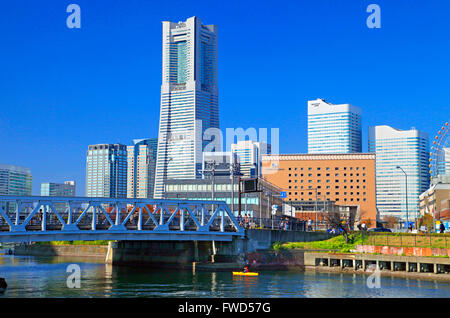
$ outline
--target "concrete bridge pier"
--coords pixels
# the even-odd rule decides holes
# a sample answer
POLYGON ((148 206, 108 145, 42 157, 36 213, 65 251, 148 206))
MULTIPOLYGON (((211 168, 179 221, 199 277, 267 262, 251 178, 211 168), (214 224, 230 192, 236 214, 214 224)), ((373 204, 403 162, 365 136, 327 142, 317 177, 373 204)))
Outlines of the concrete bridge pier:
POLYGON ((153 266, 176 267, 182 267, 190 265, 194 262, 206 262, 211 260, 212 250, 212 245, 210 241, 118 241, 109 243, 108 250, 106 257, 106 263, 116 265, 138 265, 153 266))

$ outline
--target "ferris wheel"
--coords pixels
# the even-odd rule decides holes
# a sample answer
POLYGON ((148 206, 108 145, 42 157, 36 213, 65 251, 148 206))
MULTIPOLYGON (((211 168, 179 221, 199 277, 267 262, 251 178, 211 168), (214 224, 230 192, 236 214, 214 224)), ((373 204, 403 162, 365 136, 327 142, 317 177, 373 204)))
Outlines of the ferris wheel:
POLYGON ((450 175, 450 135, 449 128, 450 130, 449 122, 445 122, 445 123, 439 130, 434 138, 431 148, 430 157, 429 161, 430 161, 429 167, 430 169, 430 177, 431 181, 440 175, 450 175))

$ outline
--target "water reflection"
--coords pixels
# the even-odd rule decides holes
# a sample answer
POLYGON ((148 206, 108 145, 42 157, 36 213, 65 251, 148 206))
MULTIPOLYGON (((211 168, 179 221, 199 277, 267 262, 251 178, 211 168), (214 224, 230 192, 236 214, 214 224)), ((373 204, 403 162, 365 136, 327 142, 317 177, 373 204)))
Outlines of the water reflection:
POLYGON ((366 282, 368 276, 355 274, 341 274, 308 272, 302 273, 294 271, 278 272, 274 271, 262 272, 258 277, 234 276, 229 272, 199 272, 172 270, 164 270, 145 267, 118 267, 103 263, 99 260, 82 258, 52 257, 0 256, 0 277, 5 277, 9 286, 3 297, 244 297, 248 298, 259 297, 450 297, 450 284, 437 281, 423 281, 415 279, 405 279, 389 276, 381 276, 381 289, 369 289, 366 282), (66 271, 68 264, 78 264, 81 269, 81 289, 70 289, 65 285, 68 275, 66 271))

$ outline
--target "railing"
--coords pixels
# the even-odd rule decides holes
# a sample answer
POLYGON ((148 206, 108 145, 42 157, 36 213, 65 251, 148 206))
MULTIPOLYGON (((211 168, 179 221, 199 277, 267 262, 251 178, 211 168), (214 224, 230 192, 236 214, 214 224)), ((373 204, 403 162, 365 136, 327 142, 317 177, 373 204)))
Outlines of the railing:
POLYGON ((379 233, 367 232, 367 240, 366 244, 371 245, 382 246, 405 247, 439 248, 450 248, 450 234, 445 233, 445 234, 438 233, 430 234, 422 234, 400 233, 379 233))
POLYGON ((222 201, 131 199, 99 198, 22 196, 0 196, 0 235, 5 232, 18 233, 57 232, 114 231, 136 231, 171 232, 181 234, 188 232, 205 233, 218 233, 242 236, 244 232, 230 211, 226 203, 222 201))
POLYGON ((265 218, 249 217, 246 219, 243 217, 239 218, 238 216, 237 220, 240 226, 246 229, 270 229, 292 231, 290 230, 299 231, 307 231, 306 221, 303 221, 295 219, 289 219, 287 220, 279 217, 269 218, 265 218))

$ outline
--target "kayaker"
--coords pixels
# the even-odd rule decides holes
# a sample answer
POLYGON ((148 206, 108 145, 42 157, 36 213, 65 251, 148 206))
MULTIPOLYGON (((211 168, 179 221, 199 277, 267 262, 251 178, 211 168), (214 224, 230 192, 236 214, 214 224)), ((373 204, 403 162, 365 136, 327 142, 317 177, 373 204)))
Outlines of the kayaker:
POLYGON ((246 258, 245 262, 243 272, 246 273, 249 271, 249 262, 246 258))

